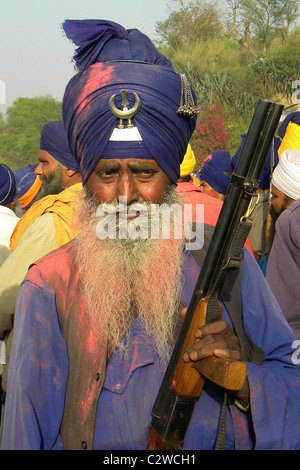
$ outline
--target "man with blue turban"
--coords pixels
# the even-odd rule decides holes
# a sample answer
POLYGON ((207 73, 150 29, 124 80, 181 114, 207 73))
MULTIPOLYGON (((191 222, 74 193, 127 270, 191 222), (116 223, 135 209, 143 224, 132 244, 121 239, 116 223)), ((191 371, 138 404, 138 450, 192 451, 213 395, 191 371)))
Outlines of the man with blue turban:
POLYGON ((14 212, 16 191, 16 182, 14 173, 6 164, 0 164, 0 245, 1 249, 0 260, 0 266, 10 251, 10 237, 19 219, 14 212))
MULTIPOLYGON (((78 205, 76 238, 31 266, 21 287, 16 310, 14 343, 11 360, 2 444, 2 449, 83 449, 136 450, 147 449, 152 408, 181 323, 180 310, 189 303, 200 268, 198 261, 203 254, 201 247, 188 246, 181 230, 183 224, 176 214, 183 208, 182 200, 175 190, 182 161, 195 126, 197 113, 195 97, 185 77, 176 73, 146 37, 137 30, 126 30, 116 23, 93 20, 65 22, 65 30, 78 47, 75 58, 79 71, 67 85, 63 101, 63 118, 71 152, 80 168, 85 191, 78 205)), ((241 300, 237 309, 254 348, 242 354, 247 364, 247 373, 241 390, 231 393, 226 411, 227 425, 225 440, 227 449, 252 449, 299 448, 299 402, 300 370, 292 360, 294 338, 253 257, 245 249, 241 285, 241 300)), ((183 449, 213 449, 216 443, 224 393, 212 382, 207 381, 195 408, 184 442, 183 449)), ((184 356, 184 361, 197 361, 208 356, 224 356, 233 360, 241 360, 243 347, 236 337, 231 312, 224 307, 223 320, 207 324, 198 331, 198 341, 184 356)))
POLYGON ((15 174, 16 184, 16 201, 15 212, 21 217, 38 199, 42 197, 40 194, 40 190, 42 185, 42 181, 39 176, 35 174, 35 169, 37 165, 28 165, 27 167, 23 167, 18 169, 15 174))
POLYGON ((76 236, 76 229, 73 222, 74 220, 73 207, 76 202, 77 195, 82 189, 81 178, 76 163, 70 153, 62 120, 46 122, 41 131, 40 150, 38 157, 39 163, 28 168, 21 169, 16 172, 18 185, 14 185, 13 200, 19 192, 21 205, 28 209, 17 222, 11 234, 9 245, 11 252, 0 267, 0 339, 6 343, 6 357, 5 362, 2 366, 0 376, 2 387, 2 398, 6 391, 8 366, 13 335, 13 320, 18 290, 30 264, 34 262, 51 251, 66 243, 76 236), (38 192, 38 199, 33 202, 38 192))
POLYGON ((229 152, 225 150, 216 150, 205 159, 197 175, 200 181, 200 188, 202 192, 223 201, 227 192, 229 185, 233 169, 233 166, 229 152))

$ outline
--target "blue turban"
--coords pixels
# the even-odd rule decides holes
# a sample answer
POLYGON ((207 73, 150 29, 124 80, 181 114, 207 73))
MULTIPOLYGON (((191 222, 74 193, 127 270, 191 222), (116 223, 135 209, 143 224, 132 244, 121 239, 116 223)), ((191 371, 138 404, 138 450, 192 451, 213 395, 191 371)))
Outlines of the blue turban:
POLYGON ((79 167, 75 159, 71 153, 67 140, 66 133, 62 119, 57 121, 51 121, 46 123, 43 127, 41 131, 40 146, 40 150, 45 150, 55 159, 60 163, 67 168, 77 172, 79 171, 79 167))
POLYGON ((172 68, 171 62, 162 54, 158 52, 154 45, 148 37, 136 29, 131 29, 127 30, 119 24, 110 21, 102 20, 64 20, 63 28, 67 36, 75 45, 80 46, 75 50, 74 60, 78 70, 84 70, 89 66, 96 62, 104 62, 114 60, 130 60, 147 62, 172 68))
POLYGON ((137 146, 133 145, 132 150, 126 149, 123 142, 109 142, 116 145, 115 152, 111 153, 110 158, 128 158, 129 155, 144 158, 153 158, 167 175, 172 182, 176 184, 180 174, 180 166, 196 123, 196 117, 190 118, 177 114, 181 96, 181 79, 178 74, 167 68, 147 63, 117 61, 106 63, 97 63, 89 67, 86 71, 76 74, 70 81, 66 88, 63 100, 63 118, 67 133, 70 149, 80 166, 83 184, 85 183, 104 153, 111 135, 119 120, 109 109, 109 99, 116 93, 116 107, 120 109, 121 98, 120 93, 125 88, 128 92, 129 108, 133 107, 135 100, 133 92, 137 94, 141 101, 141 107, 139 111, 134 117, 133 121, 139 132, 142 140, 139 144, 141 148, 139 156, 137 146), (118 151, 117 146, 125 150, 122 156, 118 151))
POLYGON ((17 170, 15 174, 16 186, 16 191, 17 197, 20 203, 22 208, 27 208, 31 207, 34 202, 36 197, 40 190, 42 185, 42 181, 39 176, 35 174, 35 169, 38 165, 28 165, 27 167, 23 167, 17 170))
POLYGON ((4 164, 0 164, 0 205, 6 206, 13 202, 15 198, 16 194, 16 186, 15 177, 13 172, 8 166, 4 164))
POLYGON ((158 52, 148 37, 136 30, 126 30, 116 23, 99 20, 66 20, 64 28, 69 38, 79 46, 74 57, 78 68, 82 71, 76 74, 67 85, 63 100, 63 119, 71 152, 77 159, 84 184, 101 158, 153 158, 167 175, 172 182, 176 183, 180 174, 180 166, 196 123, 195 100, 191 88, 188 103, 195 112, 190 118, 177 113, 183 95, 187 90, 184 86, 183 77, 175 73, 170 62, 158 52), (109 99, 115 94, 115 107, 122 109, 120 92, 126 89, 129 109, 134 106, 136 98, 133 93, 137 94, 142 105, 132 120, 132 124, 138 128, 139 138, 137 142, 113 142, 109 139, 120 120, 110 111, 109 99))
POLYGON ((199 179, 203 180, 209 184, 214 190, 221 194, 225 195, 229 186, 230 181, 233 168, 229 152, 224 150, 215 151, 205 159, 201 168, 199 172, 199 179))

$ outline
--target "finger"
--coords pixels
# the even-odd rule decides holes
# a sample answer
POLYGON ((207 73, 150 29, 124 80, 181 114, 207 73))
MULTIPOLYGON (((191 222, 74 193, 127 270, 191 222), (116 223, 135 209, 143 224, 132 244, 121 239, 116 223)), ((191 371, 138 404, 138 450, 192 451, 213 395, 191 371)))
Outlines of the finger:
POLYGON ((216 343, 215 341, 203 342, 199 341, 189 348, 186 352, 183 357, 184 362, 195 361, 197 361, 213 355, 215 349, 221 349, 219 350, 225 349, 225 345, 222 343, 216 343))
POLYGON ((226 349, 219 349, 221 348, 209 350, 202 348, 201 352, 195 350, 188 353, 185 353, 183 357, 184 362, 188 363, 189 362, 195 362, 199 361, 208 357, 214 356, 219 358, 223 358, 234 361, 238 361, 241 359, 241 355, 240 351, 236 350, 226 349))
POLYGON ((194 361, 203 359, 203 358, 215 355, 217 357, 222 357, 234 360, 239 360, 241 357, 241 351, 238 339, 234 336, 214 335, 211 335, 199 340, 188 349, 185 354, 183 359, 186 363, 190 360, 194 361))
POLYGON ((198 338, 202 338, 209 335, 220 334, 228 334, 231 330, 231 329, 228 323, 224 320, 220 320, 210 323, 208 323, 204 325, 196 331, 196 337, 198 338))
POLYGON ((215 349, 213 352, 214 356, 215 356, 219 358, 226 358, 230 360, 237 361, 239 361, 241 358, 241 353, 239 350, 225 349, 215 349))

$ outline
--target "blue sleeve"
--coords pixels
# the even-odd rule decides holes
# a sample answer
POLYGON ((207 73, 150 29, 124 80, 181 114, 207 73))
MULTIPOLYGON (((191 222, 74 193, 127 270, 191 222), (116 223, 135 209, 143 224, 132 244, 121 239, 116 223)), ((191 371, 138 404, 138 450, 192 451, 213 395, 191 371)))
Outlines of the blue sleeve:
POLYGON ((15 450, 36 450, 58 448, 60 441, 59 430, 63 412, 65 390, 68 371, 68 361, 65 341, 60 329, 57 315, 54 292, 43 283, 38 269, 34 266, 30 270, 21 286, 17 300, 15 315, 14 334, 12 350, 9 367, 8 383, 6 399, 2 445, 2 449, 15 450))
POLYGON ((256 442, 255 449, 300 449, 300 435, 299 431, 300 413, 300 402, 299 398, 300 382, 300 368, 294 359, 295 355, 293 344, 295 338, 261 271, 251 256, 245 253, 245 266, 242 284, 243 307, 244 323, 245 329, 254 342, 265 351, 265 358, 261 367, 248 362, 248 377, 250 388, 250 402, 256 442))

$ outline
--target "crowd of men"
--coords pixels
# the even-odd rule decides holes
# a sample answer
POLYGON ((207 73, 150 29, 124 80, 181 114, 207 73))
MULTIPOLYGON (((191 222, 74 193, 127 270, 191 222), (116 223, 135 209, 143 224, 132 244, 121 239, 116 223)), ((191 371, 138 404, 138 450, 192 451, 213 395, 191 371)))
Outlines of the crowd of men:
MULTIPOLYGON (((62 105, 62 120, 47 122, 41 131, 40 151, 32 165, 14 172, 6 165, 0 164, 0 308, 1 446, 3 450, 45 449, 148 450, 153 406, 177 338, 222 207, 240 150, 232 158, 228 151, 218 150, 208 157, 195 175, 195 158, 190 143, 197 119, 197 105, 194 92, 184 75, 175 72, 170 61, 156 49, 149 38, 136 29, 128 30, 113 22, 101 20, 66 20, 63 26, 67 37, 77 46, 74 57, 77 72, 66 87, 62 105), (190 220, 204 234, 202 246, 187 245, 184 236, 176 236, 176 224, 171 217, 167 237, 164 230, 172 206, 183 208, 185 204, 192 206, 190 220), (159 207, 158 224, 153 215, 159 207)), ((200 326, 196 331, 194 344, 184 353, 184 362, 196 364, 209 357, 245 363, 246 371, 237 390, 226 390, 211 379, 207 379, 197 401, 181 448, 189 450, 214 449, 219 445, 220 423, 225 404, 226 425, 223 449, 300 449, 300 374, 297 347, 300 336, 300 123, 299 112, 289 114, 278 128, 272 155, 273 169, 269 157, 260 180, 261 206, 256 209, 256 218, 243 249, 243 260, 237 282, 227 292, 240 300, 229 305, 221 294, 222 318, 200 326), (243 327, 243 340, 237 331, 236 318, 243 327)))

